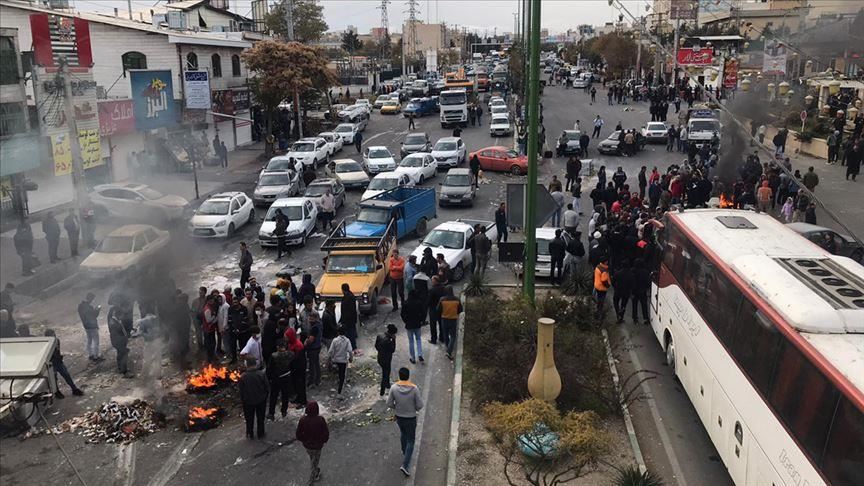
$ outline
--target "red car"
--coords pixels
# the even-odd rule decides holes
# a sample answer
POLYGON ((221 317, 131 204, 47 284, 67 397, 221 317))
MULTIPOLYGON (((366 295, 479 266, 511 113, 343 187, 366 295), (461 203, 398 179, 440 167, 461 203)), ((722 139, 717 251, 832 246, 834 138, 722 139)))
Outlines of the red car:
POLYGON ((469 160, 476 155, 479 160, 481 168, 486 171, 493 171, 510 172, 514 175, 522 175, 527 173, 528 159, 526 155, 519 155, 516 151, 511 148, 500 146, 493 146, 480 149, 470 154, 469 160))

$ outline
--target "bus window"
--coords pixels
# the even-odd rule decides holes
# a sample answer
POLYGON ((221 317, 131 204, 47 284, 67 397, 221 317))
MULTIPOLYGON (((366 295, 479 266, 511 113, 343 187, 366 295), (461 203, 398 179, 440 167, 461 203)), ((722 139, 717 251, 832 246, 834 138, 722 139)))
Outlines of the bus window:
POLYGON ((756 388, 763 396, 767 397, 775 364, 782 339, 779 333, 772 323, 748 300, 744 299, 741 304, 736 318, 734 322, 735 336, 731 344, 727 342, 727 346, 744 371, 750 378, 756 388))
POLYGON ((856 486, 864 484, 864 414, 860 411, 847 399, 842 399, 837 409, 825 451, 822 470, 829 483, 836 486, 856 486))
POLYGON ((706 260, 704 268, 705 273, 700 283, 700 287, 697 293, 700 298, 697 302, 697 307, 705 320, 722 343, 731 343, 734 337, 735 329, 735 323, 734 319, 741 300, 741 294, 722 272, 706 260))

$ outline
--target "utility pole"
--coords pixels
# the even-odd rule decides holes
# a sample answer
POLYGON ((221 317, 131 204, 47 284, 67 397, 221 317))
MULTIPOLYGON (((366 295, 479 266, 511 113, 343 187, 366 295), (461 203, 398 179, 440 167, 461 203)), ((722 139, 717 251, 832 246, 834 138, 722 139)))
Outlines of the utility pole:
POLYGON ((381 0, 381 3, 378 8, 381 10, 381 28, 383 32, 382 35, 382 48, 381 57, 383 61, 390 46, 385 44, 385 42, 389 42, 389 30, 388 7, 390 0, 381 0))
POLYGON ((403 75, 407 75, 406 66, 406 54, 410 53, 412 57, 416 53, 417 43, 416 25, 418 21, 419 7, 419 0, 409 0, 405 3, 408 7, 407 13, 408 13, 409 30, 408 41, 409 48, 406 53, 405 33, 403 31, 403 75))
POLYGON ((62 83, 64 91, 64 115, 69 131, 69 138, 72 157, 72 178, 74 190, 74 201, 77 212, 80 216, 82 210, 88 203, 88 198, 86 184, 86 177, 83 166, 83 162, 78 129, 75 114, 73 98, 72 78, 66 57, 60 57, 57 84, 62 83))
POLYGON ((286 41, 290 42, 295 40, 294 31, 293 6, 293 0, 284 0, 285 17, 286 25, 286 41))
POLYGON ((529 44, 529 37, 531 34, 531 0, 522 0, 523 6, 523 23, 522 21, 523 32, 521 41, 522 49, 522 83, 521 104, 524 110, 523 126, 526 126, 528 121, 528 109, 527 105, 529 80, 528 71, 530 61, 529 44))
POLYGON ((536 259, 536 223, 539 134, 539 65, 541 0, 530 1, 531 11, 530 49, 531 55, 531 60, 529 67, 528 113, 529 112, 527 185, 525 190, 526 204, 524 233, 525 239, 525 256, 523 292, 527 298, 534 302, 535 292, 534 286, 536 259))
POLYGON ((678 83, 677 82, 678 60, 678 53, 680 41, 680 15, 676 16, 676 20, 672 53, 673 53, 673 63, 674 61, 672 76, 672 85, 677 87, 678 83))

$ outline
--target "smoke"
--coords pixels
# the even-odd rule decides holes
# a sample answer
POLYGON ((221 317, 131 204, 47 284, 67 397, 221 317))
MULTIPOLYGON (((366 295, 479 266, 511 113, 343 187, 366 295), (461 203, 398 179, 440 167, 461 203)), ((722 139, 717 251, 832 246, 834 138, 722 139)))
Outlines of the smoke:
MULTIPOLYGON (((728 114, 724 113, 723 118, 722 144, 716 174, 725 184, 734 183, 739 177, 739 168, 743 165, 748 153, 756 150, 756 146, 751 144, 750 133, 746 132, 730 119, 728 114)), ((753 121, 757 126, 765 122, 767 105, 753 93, 739 92, 734 99, 728 99, 726 107, 732 114, 740 120, 748 119, 753 121)))

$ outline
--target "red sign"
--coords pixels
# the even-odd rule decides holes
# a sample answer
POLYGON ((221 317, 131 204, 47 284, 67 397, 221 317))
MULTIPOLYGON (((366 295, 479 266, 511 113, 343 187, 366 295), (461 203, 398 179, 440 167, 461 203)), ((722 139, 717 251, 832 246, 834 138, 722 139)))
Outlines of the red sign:
POLYGON ((739 64, 737 59, 729 59, 725 61, 724 70, 724 79, 723 84, 724 88, 731 89, 736 89, 738 80, 738 72, 739 64))
POLYGON ((705 66, 713 64, 713 48, 703 48, 695 51, 693 48, 680 48, 677 52, 678 65, 686 65, 705 66))
POLYGON ((31 14, 30 19, 35 64, 44 67, 54 67, 61 57, 65 59, 70 67, 92 67, 93 63, 89 27, 89 22, 84 19, 59 15, 37 14, 31 14))
POLYGON ((133 101, 130 98, 125 100, 110 100, 98 102, 99 119, 100 135, 104 137, 115 135, 123 135, 136 132, 133 101))
POLYGON ((801 121, 804 122, 805 122, 808 116, 807 111, 801 111, 800 116, 801 121))

